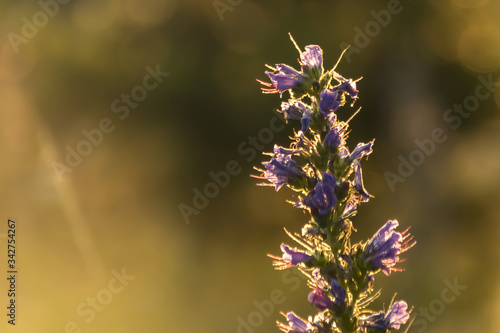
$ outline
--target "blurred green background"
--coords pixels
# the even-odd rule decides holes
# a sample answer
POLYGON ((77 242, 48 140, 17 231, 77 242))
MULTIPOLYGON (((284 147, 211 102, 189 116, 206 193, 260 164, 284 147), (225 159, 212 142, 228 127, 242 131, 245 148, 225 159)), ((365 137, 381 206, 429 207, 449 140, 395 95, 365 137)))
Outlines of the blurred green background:
MULTIPOLYGON (((283 318, 278 312, 293 310, 304 318, 315 312, 305 299, 309 289, 292 274, 273 271, 267 253, 279 254, 279 244, 288 239, 282 228, 298 232, 307 217, 285 202, 293 193, 257 187, 249 175, 266 157, 242 154, 238 147, 268 127, 280 100, 277 95, 262 95, 256 79, 265 79, 264 64, 285 63, 296 66, 297 54, 287 35, 290 31, 301 47, 316 43, 324 49, 325 68, 333 67, 345 43, 353 46, 337 70, 348 78, 365 77, 359 83, 361 112, 351 123, 350 146, 376 138, 373 155, 364 164, 365 186, 376 197, 361 208, 354 221, 356 241, 368 238, 387 220, 397 218, 404 229, 409 225, 418 243, 406 256, 405 272, 377 278, 375 286, 384 290, 376 305, 389 302, 394 292, 414 306, 421 323, 412 332, 500 332, 499 242, 500 124, 500 90, 481 88, 479 77, 500 81, 500 2, 495 0, 381 1, 122 0, 4 1, 0 1, 0 122, 1 190, 0 266, 5 276, 7 217, 18 222, 18 307, 16 327, 7 324, 7 280, 0 278, 2 332, 178 332, 243 333, 278 332, 274 322, 283 318), (447 136, 414 172, 391 189, 384 175, 387 171, 397 174, 400 155, 406 160, 417 147, 414 141, 429 139, 434 128, 443 128, 447 136), (199 213, 183 219, 178 205, 193 205, 194 189, 202 190, 212 180, 209 173, 222 171, 234 159, 242 169, 199 213), (92 131, 107 117, 114 131, 102 135, 100 143, 69 172, 54 172, 54 162, 64 164, 68 149, 85 149, 83 130, 92 131), (468 286, 452 303, 441 302, 444 280, 468 286), (463 116, 446 111, 456 104, 473 103, 477 89, 488 95, 463 116), (265 314, 257 314, 258 308, 278 288, 286 300, 265 314), (148 68, 165 72, 154 90, 141 89, 148 68), (125 115, 125 102, 112 103, 133 92, 142 100, 125 115), (124 269, 129 278, 118 293, 114 276, 124 269), (431 318, 424 320, 418 309, 430 307, 431 318), (250 319, 257 327, 243 326, 250 319), (454 115, 452 124, 442 117, 454 115)), ((269 152, 274 142, 286 146, 293 125, 273 134, 272 142, 258 142, 269 152)))

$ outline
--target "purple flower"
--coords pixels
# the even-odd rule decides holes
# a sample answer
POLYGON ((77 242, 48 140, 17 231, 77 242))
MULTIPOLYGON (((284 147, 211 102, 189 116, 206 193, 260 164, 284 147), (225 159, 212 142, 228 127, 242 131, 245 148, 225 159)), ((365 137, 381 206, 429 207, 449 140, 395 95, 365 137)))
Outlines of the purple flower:
POLYGON ((409 314, 407 311, 408 306, 406 302, 404 301, 398 301, 392 305, 391 309, 389 312, 386 317, 386 322, 388 323, 388 327, 390 328, 399 329, 401 325, 406 323, 409 318, 409 314))
POLYGON ((408 320, 410 315, 407 310, 408 306, 405 301, 398 301, 393 304, 391 308, 387 314, 382 311, 376 314, 361 318, 361 324, 363 327, 370 328, 383 331, 395 329, 399 329, 401 325, 405 324, 408 320))
POLYGON ((311 123, 312 123, 311 113, 312 111, 308 109, 306 109, 301 120, 302 127, 301 128, 302 132, 307 132, 311 123))
POLYGON ((305 76, 291 67, 287 65, 281 64, 276 64, 276 70, 272 73, 266 70, 265 73, 270 79, 271 83, 264 82, 259 80, 258 81, 267 88, 262 88, 263 93, 275 93, 279 92, 281 94, 286 90, 297 88, 300 84, 304 82, 305 76))
POLYGON ((374 140, 370 142, 365 144, 366 143, 360 143, 358 144, 350 155, 349 160, 351 161, 362 158, 363 156, 367 156, 373 152, 372 148, 374 141, 374 140))
POLYGON ((313 256, 308 255, 305 253, 294 248, 295 249, 293 249, 289 247, 285 244, 281 244, 280 248, 282 249, 283 255, 282 260, 288 264, 294 266, 300 263, 305 263, 313 259, 313 256))
POLYGON ((312 272, 312 276, 314 281, 315 282, 317 287, 321 289, 324 289, 327 285, 326 281, 324 280, 320 274, 320 272, 319 268, 315 268, 312 272))
POLYGON ((299 154, 300 152, 300 150, 294 149, 289 149, 281 147, 275 144, 273 148, 273 151, 275 155, 281 154, 284 155, 288 155, 299 154))
POLYGON ((361 196, 361 202, 365 202, 369 201, 370 197, 370 195, 366 190, 364 187, 362 177, 362 172, 360 163, 358 160, 354 160, 354 174, 355 174, 353 187, 356 189, 361 196))
POLYGON ((305 133, 301 131, 299 131, 296 136, 296 147, 299 148, 304 149, 302 150, 308 151, 312 148, 316 146, 316 142, 313 141, 305 136, 305 133))
POLYGON ((331 309, 334 305, 333 301, 329 298, 329 297, 323 290, 319 288, 315 288, 308 296, 308 301, 319 310, 322 311, 327 309, 331 309))
POLYGON ((339 151, 339 157, 343 158, 343 159, 349 156, 349 151, 347 147, 341 147, 341 149, 339 151))
POLYGON ((286 119, 293 119, 297 120, 301 119, 302 128, 301 129, 304 133, 308 130, 310 125, 312 122, 311 113, 312 115, 312 110, 303 103, 299 101, 293 101, 289 102, 282 102, 282 111, 286 119))
POLYGON ((288 312, 286 315, 288 321, 288 325, 286 325, 279 323, 278 326, 283 332, 288 333, 304 333, 308 332, 308 328, 309 328, 308 322, 299 317, 292 312, 288 312))
POLYGON ((378 313, 370 315, 371 316, 366 317, 362 317, 360 318, 361 324, 361 326, 366 328, 370 328, 383 331, 386 332, 387 329, 385 321, 385 314, 383 311, 378 313))
POLYGON ((341 287, 340 283, 336 279, 332 279, 330 284, 327 284, 325 280, 321 275, 319 269, 315 268, 312 272, 313 280, 316 286, 315 290, 310 293, 308 297, 309 301, 319 309, 324 310, 320 307, 332 308, 334 304, 338 307, 342 307, 345 303, 346 297, 346 290, 341 287), (333 297, 333 302, 324 292, 325 290, 329 291, 329 292, 333 297), (319 304, 320 306, 316 305, 319 304))
POLYGON ((285 244, 281 244, 280 247, 283 253, 282 257, 275 256, 270 254, 267 255, 274 259, 273 264, 277 270, 283 270, 297 265, 301 263, 306 263, 313 259, 314 257, 305 253, 305 252, 297 250, 296 248, 291 248, 285 244))
POLYGON ((399 271, 401 270, 393 267, 399 262, 399 254, 405 252, 411 248, 415 243, 411 243, 413 237, 407 239, 410 235, 406 233, 408 229, 401 233, 393 231, 399 224, 397 220, 389 220, 383 227, 379 229, 375 235, 367 242, 365 249, 365 259, 368 264, 370 269, 380 269, 387 275, 394 271, 399 271))
POLYGON ((334 176, 328 173, 323 173, 323 177, 322 181, 318 182, 314 188, 309 194, 303 201, 303 205, 309 208, 314 212, 318 211, 320 215, 324 215, 330 212, 333 208, 337 202, 337 199, 335 193, 336 180, 334 176))
POLYGON ((332 279, 330 285, 328 285, 321 275, 319 269, 315 268, 312 272, 312 276, 317 288, 315 289, 325 290, 325 288, 329 289, 330 293, 334 298, 334 304, 339 306, 345 303, 346 295, 346 290, 344 290, 340 284, 336 279, 332 279))
POLYGON ((318 79, 323 73, 323 51, 319 46, 315 45, 310 45, 305 47, 305 51, 300 53, 300 57, 302 68, 304 73, 313 73, 313 69, 317 71, 316 75, 318 79))
POLYGON ((292 101, 291 103, 289 102, 282 102, 281 107, 282 112, 286 120, 290 119, 299 120, 300 120, 306 108, 304 104, 298 101, 292 101))
MULTIPOLYGON (((275 186, 277 192, 284 184, 288 184, 291 180, 302 176, 306 176, 305 172, 302 169, 291 157, 294 152, 293 150, 289 150, 275 146, 274 151, 274 155, 269 162, 261 163, 265 166, 266 170, 259 170, 263 172, 263 176, 253 176, 256 178, 268 180, 271 184, 275 186)), ((260 185, 270 185, 265 183, 260 185)))
POLYGON ((340 101, 338 101, 338 93, 335 91, 333 91, 325 89, 320 94, 320 99, 319 108, 321 113, 326 117, 328 117, 331 113, 336 111, 339 107, 340 105, 340 101))
POLYGON ((332 279, 331 282, 331 292, 334 297, 334 301, 337 306, 341 306, 345 304, 346 296, 346 290, 342 288, 340 284, 336 279, 332 279))
POLYGON ((356 211, 357 207, 356 203, 355 203, 350 200, 347 203, 341 216, 342 218, 346 218, 348 217, 356 211))
POLYGON ((356 85, 356 82, 351 79, 346 79, 337 73, 334 73, 334 78, 341 83, 332 89, 337 90, 345 92, 349 94, 351 98, 357 98, 358 92, 356 85))
POLYGON ((341 124, 335 124, 331 129, 326 135, 324 139, 324 143, 329 146, 334 148, 338 148, 345 145, 345 140, 343 135, 346 128, 347 127, 341 124))

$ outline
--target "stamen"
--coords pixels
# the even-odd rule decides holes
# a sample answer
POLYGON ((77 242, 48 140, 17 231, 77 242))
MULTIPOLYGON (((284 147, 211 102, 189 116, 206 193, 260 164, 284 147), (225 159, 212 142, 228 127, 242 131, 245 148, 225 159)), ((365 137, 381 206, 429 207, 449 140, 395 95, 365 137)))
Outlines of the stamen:
POLYGON ((359 107, 355 112, 346 122, 347 124, 359 113, 362 108, 363 107, 359 107))
POLYGON ((350 45, 346 47, 342 52, 339 58, 331 71, 334 72, 337 67, 339 64, 344 54, 350 47, 350 45))
POLYGON ((292 42, 299 53, 302 54, 302 52, 297 44, 294 39, 290 32, 289 31, 289 35, 292 42))

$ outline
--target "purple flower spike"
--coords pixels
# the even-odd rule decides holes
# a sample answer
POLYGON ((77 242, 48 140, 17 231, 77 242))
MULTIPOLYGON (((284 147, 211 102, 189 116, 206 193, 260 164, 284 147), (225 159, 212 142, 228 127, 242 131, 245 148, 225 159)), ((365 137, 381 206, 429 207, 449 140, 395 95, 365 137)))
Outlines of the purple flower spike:
POLYGON ((316 288, 308 295, 308 301, 319 310, 322 311, 327 309, 331 309, 334 305, 333 301, 330 299, 322 289, 316 288))
MULTIPOLYGON (((398 228, 398 220, 388 220, 368 240, 354 243, 352 237, 355 225, 353 219, 357 214, 358 206, 373 198, 364 186, 363 170, 366 171, 363 159, 368 159, 373 152, 374 141, 346 143, 351 129, 351 120, 359 110, 350 116, 342 116, 340 107, 347 106, 353 107, 359 96, 357 85, 361 78, 346 78, 335 71, 348 48, 343 49, 340 57, 332 69, 325 67, 322 47, 316 45, 298 46, 290 33, 290 38, 298 52, 299 66, 292 67, 283 63, 265 67, 265 82, 260 81, 263 93, 279 93, 281 108, 277 110, 282 113, 286 123, 294 126, 289 145, 275 146, 258 171, 259 185, 271 186, 278 192, 284 185, 295 193, 286 201, 303 210, 308 217, 300 233, 285 231, 297 244, 290 246, 290 242, 281 243, 279 252, 270 256, 276 270, 295 269, 302 273, 309 289, 307 299, 313 308, 310 316, 301 318, 293 312, 281 313, 287 319, 277 323, 283 333, 327 333, 340 332, 385 333, 409 330, 411 310, 405 301, 394 301, 375 311, 368 305, 381 294, 373 289, 375 275, 381 272, 387 276, 402 270, 405 252, 414 246, 415 242, 407 229, 398 228)), ((185 219, 192 213, 179 205, 181 213, 185 219)), ((250 144, 261 150, 255 142, 249 137, 250 144)))
POLYGON ((313 259, 313 256, 308 255, 305 253, 296 249, 293 249, 289 247, 285 244, 281 244, 280 248, 282 249, 283 255, 282 260, 288 264, 294 266, 300 263, 305 263, 313 259))
POLYGON ((337 124, 332 127, 330 131, 326 134, 324 141, 325 144, 329 146, 334 148, 338 148, 344 146, 345 144, 345 140, 343 135, 345 131, 346 128, 347 127, 341 124, 337 124))
POLYGON ((369 201, 370 197, 371 197, 364 187, 362 177, 362 172, 360 163, 358 160, 354 160, 354 171, 355 175, 354 180, 354 184, 353 186, 358 192, 361 196, 361 202, 365 202, 369 201))
POLYGON ((277 64, 276 67, 276 71, 272 73, 266 70, 265 73, 270 79, 272 83, 267 83, 259 80, 260 83, 267 88, 262 88, 264 93, 275 93, 279 92, 281 94, 286 90, 297 88, 305 79, 304 75, 297 71, 291 67, 283 64, 277 64))
POLYGON ((370 328, 383 331, 395 329, 399 329, 401 325, 405 324, 408 320, 410 315, 408 311, 407 312, 408 306, 405 301, 398 301, 393 304, 391 308, 387 314, 382 311, 376 314, 361 318, 361 324, 363 327, 370 328))
POLYGON ((283 332, 288 333, 304 333, 308 332, 308 328, 309 328, 308 322, 299 317, 292 312, 287 312, 286 317, 288 321, 288 325, 283 324, 278 322, 278 326, 283 332))
POLYGON ((336 180, 334 176, 327 173, 323 173, 323 177, 322 181, 318 182, 314 188, 310 193, 308 197, 303 200, 303 205, 310 208, 312 212, 318 211, 320 215, 324 215, 330 212, 337 203, 337 199, 335 193, 336 180))
POLYGON ((315 67, 317 70, 319 75, 318 78, 323 74, 323 50, 319 46, 315 45, 310 45, 305 47, 306 51, 302 52, 300 56, 302 67, 304 72, 311 72, 315 67))
POLYGON ((387 276, 392 272, 401 270, 393 267, 399 262, 399 254, 403 253, 410 249, 415 243, 410 241, 414 238, 407 234, 408 229, 401 233, 393 231, 399 224, 397 220, 389 220, 383 227, 379 229, 375 235, 370 239, 365 248, 365 261, 371 266, 376 269, 381 269, 387 276))
POLYGON ((336 111, 339 107, 340 105, 340 101, 338 101, 338 93, 335 91, 333 91, 325 89, 320 94, 320 101, 319 105, 320 111, 325 117, 328 117, 331 113, 336 111))
POLYGON ((372 148, 374 141, 365 144, 364 143, 360 143, 358 144, 350 155, 349 159, 351 161, 362 158, 363 156, 367 156, 373 152, 372 148))

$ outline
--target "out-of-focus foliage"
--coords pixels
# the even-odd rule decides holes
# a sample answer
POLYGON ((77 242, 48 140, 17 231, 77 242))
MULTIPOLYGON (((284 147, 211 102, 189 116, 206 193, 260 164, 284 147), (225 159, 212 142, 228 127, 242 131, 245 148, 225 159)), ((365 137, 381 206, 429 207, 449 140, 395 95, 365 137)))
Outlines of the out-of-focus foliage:
MULTIPOLYGON (((287 35, 290 31, 300 45, 319 44, 326 50, 325 67, 332 67, 345 43, 355 47, 338 69, 348 77, 365 77, 359 83, 362 112, 352 120, 352 142, 363 142, 375 137, 374 155, 366 162, 365 187, 376 197, 361 209, 354 222, 360 239, 369 237, 384 220, 398 219, 403 227, 410 226, 418 242, 404 266, 407 272, 390 280, 379 279, 376 284, 387 296, 397 289, 421 320, 420 308, 432 306, 425 332, 499 332, 500 297, 498 261, 500 157, 500 90, 496 89, 475 106, 470 96, 475 96, 482 79, 500 81, 500 3, 493 0, 402 1, 394 8, 396 1, 219 1, 227 6, 221 18, 212 1, 180 0, 75 0, 59 5, 56 13, 45 21, 38 1, 4 1, 0 2, 0 170, 2 219, 13 218, 19 222, 19 332, 63 332, 68 322, 75 321, 84 332, 233 332, 257 310, 255 303, 270 299, 273 289, 280 289, 286 299, 279 309, 293 308, 303 318, 315 311, 304 305, 308 289, 295 283, 297 277, 274 272, 265 254, 279 252, 275 245, 287 238, 280 226, 296 232, 306 216, 283 202, 287 194, 261 190, 249 176, 253 166, 266 159, 258 150, 271 151, 271 142, 286 143, 294 124, 274 134, 272 140, 258 138, 271 123, 276 99, 261 95, 255 78, 265 79, 262 63, 294 63, 292 47, 287 35), (110 119, 114 127, 81 163, 59 181, 52 162, 64 163, 68 151, 86 139, 82 131, 96 129, 104 118, 110 119), (212 180, 210 173, 224 170, 232 159, 242 168, 187 224, 178 207, 180 202, 193 207, 194 188, 201 190, 212 180), (399 164, 417 148, 415 141, 429 139, 436 128, 442 128, 448 137, 392 191, 383 174, 387 171, 397 174, 399 164), (111 104, 142 84, 148 67, 170 73, 122 120, 111 104), (124 268, 134 278, 90 319, 88 298, 103 299, 114 271, 124 268), (442 310, 438 305, 445 282, 456 279, 468 288, 442 310), (11 34, 23 35, 23 25, 36 19, 40 27, 14 49, 11 34), (448 109, 464 104, 474 111, 448 114, 448 109), (453 122, 446 122, 445 115, 461 116, 453 122), (379 13, 394 10, 390 18, 379 13)), ((275 321, 281 319, 276 306, 269 316, 261 315, 262 322, 249 332, 276 332, 275 321)), ((3 280, 0 291, 3 295, 8 285, 3 280)))

